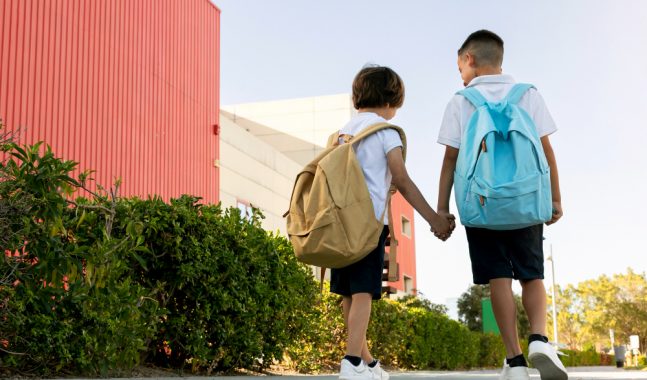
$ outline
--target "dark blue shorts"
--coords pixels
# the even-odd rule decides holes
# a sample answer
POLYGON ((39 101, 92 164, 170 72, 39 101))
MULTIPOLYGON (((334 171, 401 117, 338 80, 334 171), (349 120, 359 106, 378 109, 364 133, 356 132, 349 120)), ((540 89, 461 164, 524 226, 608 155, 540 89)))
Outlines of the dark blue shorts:
POLYGON ((521 229, 503 231, 478 228, 466 227, 467 236, 472 267, 473 278, 474 284, 488 284, 491 279, 502 278, 510 278, 525 281, 544 278, 543 231, 543 224, 533 226, 521 229))
POLYGON ((354 294, 359 293, 371 293, 373 300, 380 300, 382 291, 382 277, 384 265, 385 245, 386 239, 389 233, 388 226, 385 226, 379 240, 378 246, 364 258, 355 263, 343 268, 331 270, 331 283, 330 288, 332 293, 350 297, 354 294))

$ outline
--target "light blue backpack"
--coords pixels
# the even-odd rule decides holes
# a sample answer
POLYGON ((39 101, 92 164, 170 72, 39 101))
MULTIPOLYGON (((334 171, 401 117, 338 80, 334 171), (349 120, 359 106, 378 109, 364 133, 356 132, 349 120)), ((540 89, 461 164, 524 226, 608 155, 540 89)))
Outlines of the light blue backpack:
POLYGON ((467 88, 457 93, 469 100, 476 108, 463 133, 454 178, 454 187, 457 206, 462 224, 466 226, 500 230, 512 230, 543 223, 551 219, 552 205, 550 178, 550 170, 533 120, 517 103, 526 91, 533 86, 528 84, 516 84, 501 102, 488 102, 476 88, 467 88))

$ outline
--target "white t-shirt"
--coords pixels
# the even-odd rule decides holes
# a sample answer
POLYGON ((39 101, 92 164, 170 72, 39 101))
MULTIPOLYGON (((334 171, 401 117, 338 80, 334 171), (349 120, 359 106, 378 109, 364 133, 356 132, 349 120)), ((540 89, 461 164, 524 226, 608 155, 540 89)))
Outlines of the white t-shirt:
MULTIPOLYGON (((446 108, 439 133, 438 143, 456 148, 460 148, 461 137, 466 126, 476 108, 462 95, 455 95, 450 101, 446 108)), ((536 89, 530 88, 521 98, 518 105, 528 113, 535 123, 539 136, 543 137, 554 133, 557 129, 556 125, 546 106, 542 97, 536 89)), ((467 87, 474 87, 489 101, 494 102, 502 100, 516 83, 510 75, 485 75, 474 78, 467 87)))
MULTIPOLYGON (((366 180, 368 189, 372 200, 376 218, 379 219, 384 212, 388 193, 390 187, 392 176, 388 167, 386 154, 393 149, 403 145, 399 133, 392 129, 383 129, 365 138, 356 144, 355 148, 356 156, 359 162, 366 180)), ((366 112, 362 112, 353 117, 340 131, 340 134, 345 134, 354 136, 358 134, 366 128, 376 123, 387 122, 385 119, 374 113, 366 112)), ((384 214, 384 225, 388 224, 388 215, 384 214)))

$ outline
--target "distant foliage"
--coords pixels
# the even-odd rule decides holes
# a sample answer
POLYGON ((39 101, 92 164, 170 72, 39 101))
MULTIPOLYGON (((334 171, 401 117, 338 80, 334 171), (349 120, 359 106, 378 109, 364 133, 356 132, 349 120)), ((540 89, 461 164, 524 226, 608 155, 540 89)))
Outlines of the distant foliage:
MULTIPOLYGON (((626 273, 616 274, 612 276, 603 275, 593 280, 584 281, 576 285, 571 285, 556 288, 557 314, 558 330, 560 342, 567 344, 569 348, 587 351, 592 347, 602 347, 611 350, 611 344, 609 336, 609 328, 614 330, 616 344, 628 344, 630 335, 639 335, 641 347, 647 347, 647 276, 646 272, 638 273, 629 268, 626 273)), ((548 314, 548 322, 549 334, 552 334, 552 308, 548 314)))

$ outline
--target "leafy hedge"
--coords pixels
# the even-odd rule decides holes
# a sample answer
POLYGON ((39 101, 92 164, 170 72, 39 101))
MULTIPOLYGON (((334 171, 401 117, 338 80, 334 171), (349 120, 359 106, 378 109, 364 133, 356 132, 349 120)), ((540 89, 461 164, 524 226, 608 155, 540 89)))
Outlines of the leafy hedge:
POLYGON ((107 231, 87 241, 77 236, 90 224, 105 225, 96 215, 88 217, 78 209, 69 208, 66 197, 82 184, 68 175, 77 164, 57 159, 48 147, 44 152, 40 145, 21 147, 9 144, 2 149, 11 153, 11 159, 1 165, 0 196, 3 208, 14 209, 13 205, 27 205, 15 214, 5 213, 10 227, 3 236, 4 255, 0 265, 0 367, 44 374, 75 369, 89 373, 105 372, 110 368, 130 368, 140 362, 139 354, 154 335, 159 314, 158 303, 145 301, 151 291, 136 283, 130 275, 130 269, 123 258, 143 244, 132 236, 112 237, 107 231), (76 213, 77 222, 70 223, 76 213))
MULTIPOLYGON (((499 336, 472 332, 464 325, 447 317, 443 308, 412 296, 398 300, 383 300, 373 304, 371 322, 369 327, 367 339, 373 355, 381 360, 385 365, 405 369, 463 369, 477 367, 498 367, 504 358, 505 352, 499 336)), ((345 337, 339 297, 331 294, 325 289, 321 301, 316 307, 307 332, 286 353, 286 364, 296 370, 303 372, 320 372, 336 368, 345 351, 345 337)))
MULTIPOLYGON (((24 146, 0 142, 0 147, 8 156, 0 165, 0 247, 5 253, 0 260, 0 376, 22 374, 51 375, 128 375, 136 365, 153 365, 202 373, 240 368, 259 370, 278 363, 302 372, 319 372, 336 369, 345 349, 345 334, 339 297, 319 290, 310 269, 296 261, 288 240, 262 230, 260 212, 244 219, 236 208, 224 210, 218 205, 201 205, 198 198, 186 196, 166 202, 156 197, 145 199, 118 197, 118 181, 112 189, 91 190, 90 172, 73 177, 76 163, 59 159, 43 145, 24 146)), ((367 339, 374 355, 386 365, 404 369, 449 369, 499 366, 505 354, 500 337, 474 332, 447 317, 443 307, 412 297, 374 303, 367 339)), ((597 364, 592 353, 572 353, 570 364, 597 364)))
POLYGON ((613 356, 603 353, 598 352, 593 348, 589 348, 582 351, 580 351, 565 349, 559 350, 566 355, 560 357, 565 366, 592 366, 609 365, 614 364, 613 356))
POLYGON ((141 238, 147 249, 134 255, 129 264, 138 283, 148 289, 154 289, 155 299, 165 311, 156 336, 156 347, 160 348, 152 359, 155 364, 177 368, 188 362, 193 370, 263 367, 282 356, 284 350, 305 326, 307 313, 315 299, 316 285, 309 270, 297 262, 286 239, 266 233, 260 226, 260 214, 256 213, 249 219, 242 218, 236 207, 222 211, 219 206, 199 205, 196 198, 185 196, 167 203, 158 198, 146 200, 132 199, 120 201, 116 219, 123 221, 115 226, 115 235, 127 235, 130 224, 135 220, 141 238))
POLYGON ((58 159, 40 144, 22 147, 8 143, 1 146, 10 156, 0 165, 0 215, 3 219, 2 249, 5 253, 0 261, 0 371, 46 375, 71 373, 108 375, 126 373, 139 364, 148 363, 180 369, 211 372, 236 368, 263 368, 282 357, 284 350, 302 333, 317 293, 317 287, 309 269, 297 262, 286 239, 266 233, 260 226, 261 214, 255 213, 250 219, 242 218, 236 209, 223 210, 218 206, 200 205, 197 198, 185 196, 167 203, 158 198, 145 200, 118 198, 116 189, 94 192, 88 188, 90 172, 74 178, 70 175, 77 163, 58 159), (81 189, 91 198, 76 197, 81 189))

